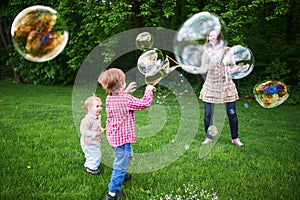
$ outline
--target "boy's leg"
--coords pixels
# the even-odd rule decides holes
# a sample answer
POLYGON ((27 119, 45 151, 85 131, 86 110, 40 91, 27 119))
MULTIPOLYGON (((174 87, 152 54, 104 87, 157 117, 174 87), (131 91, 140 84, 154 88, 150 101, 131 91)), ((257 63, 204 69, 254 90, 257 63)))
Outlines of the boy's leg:
POLYGON ((114 161, 112 174, 111 179, 109 185, 109 192, 114 193, 115 193, 120 190, 120 188, 124 180, 126 174, 127 168, 133 156, 132 148, 131 148, 130 144, 125 144, 121 146, 115 148, 115 153, 114 151, 115 156, 115 160, 114 161))

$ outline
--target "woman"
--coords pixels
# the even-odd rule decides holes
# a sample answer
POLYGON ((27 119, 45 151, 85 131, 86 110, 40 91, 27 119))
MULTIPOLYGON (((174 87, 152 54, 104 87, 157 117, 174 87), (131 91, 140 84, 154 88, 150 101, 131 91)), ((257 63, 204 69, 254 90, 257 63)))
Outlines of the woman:
POLYGON ((199 73, 207 73, 205 81, 201 90, 199 98, 203 100, 205 106, 204 125, 206 134, 206 138, 202 144, 208 144, 212 142, 212 136, 207 132, 210 125, 212 125, 212 121, 214 112, 214 108, 215 104, 220 104, 224 103, 229 121, 230 129, 231 133, 232 143, 238 146, 242 146, 243 144, 238 137, 238 120, 236 112, 236 106, 235 101, 239 99, 237 90, 235 85, 231 78, 226 75, 225 71, 233 70, 233 72, 236 68, 229 64, 235 65, 233 59, 227 59, 226 66, 222 60, 226 52, 229 48, 224 45, 224 38, 221 31, 213 30, 209 32, 204 48, 204 54, 203 52, 201 67, 197 69, 199 73))

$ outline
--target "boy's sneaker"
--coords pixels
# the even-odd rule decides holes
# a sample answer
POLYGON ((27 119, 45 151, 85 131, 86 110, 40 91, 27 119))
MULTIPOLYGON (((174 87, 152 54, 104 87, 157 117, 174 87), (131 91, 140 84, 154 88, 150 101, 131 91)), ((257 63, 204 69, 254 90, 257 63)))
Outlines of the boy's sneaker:
POLYGON ((201 143, 204 145, 211 143, 213 140, 209 138, 207 138, 201 143))
POLYGON ((107 193, 106 200, 117 200, 119 198, 123 198, 124 196, 124 195, 121 191, 117 191, 115 196, 110 196, 112 195, 108 194, 107 193))
POLYGON ((96 174, 100 173, 100 170, 99 169, 93 170, 87 167, 85 167, 86 172, 90 173, 91 174, 96 174))
POLYGON ((131 175, 126 173, 125 175, 124 182, 131 180, 131 175))
POLYGON ((235 138, 237 139, 232 139, 231 142, 237 146, 243 146, 244 145, 240 140, 239 138, 235 138))

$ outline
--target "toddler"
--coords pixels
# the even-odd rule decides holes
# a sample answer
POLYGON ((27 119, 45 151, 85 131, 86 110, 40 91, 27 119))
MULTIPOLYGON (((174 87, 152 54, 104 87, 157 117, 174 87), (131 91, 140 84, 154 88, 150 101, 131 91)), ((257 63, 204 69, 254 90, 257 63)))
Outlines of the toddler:
POLYGON ((102 109, 102 100, 94 95, 86 99, 84 106, 85 106, 86 113, 85 117, 81 121, 80 128, 81 136, 80 143, 83 151, 85 155, 86 160, 84 164, 84 167, 87 172, 92 174, 96 174, 100 172, 99 167, 101 161, 100 138, 100 134, 103 130, 101 127, 101 116, 100 116, 102 109))

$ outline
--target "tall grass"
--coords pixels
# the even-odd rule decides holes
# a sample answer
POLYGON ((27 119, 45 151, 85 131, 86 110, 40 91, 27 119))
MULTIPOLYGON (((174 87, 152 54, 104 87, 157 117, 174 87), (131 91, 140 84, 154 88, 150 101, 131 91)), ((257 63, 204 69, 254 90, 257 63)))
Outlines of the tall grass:
MULTIPOLYGON (((129 200, 158 199, 300 199, 299 180, 299 162, 300 105, 284 105, 271 109, 265 109, 261 107, 254 101, 248 101, 249 107, 245 109, 243 100, 239 100, 237 104, 240 138, 246 144, 242 147, 237 147, 230 143, 229 127, 226 120, 219 140, 209 154, 201 160, 198 155, 204 137, 202 121, 203 117, 203 103, 198 104, 201 114, 198 131, 192 143, 186 148, 186 152, 174 162, 164 168, 146 173, 133 173, 131 181, 124 184, 121 189, 129 200)), ((102 174, 98 175, 87 174, 83 169, 84 156, 79 145, 79 135, 74 125, 72 109, 72 87, 48 86, 25 84, 16 84, 5 81, 0 81, 0 126, 1 164, 0 199, 104 199, 107 193, 111 170, 110 166, 101 165, 102 174)), ((153 103, 167 108, 167 119, 170 120, 155 137, 145 139, 139 138, 133 146, 135 152, 150 152, 169 142, 178 128, 178 118, 172 117, 180 114, 176 100, 168 96, 162 101, 157 94, 153 103)), ((149 121, 148 110, 136 112, 137 128, 149 121)), ((96 94, 105 100, 104 91, 98 90, 96 94)), ((103 112, 103 125, 106 116, 103 112)))

